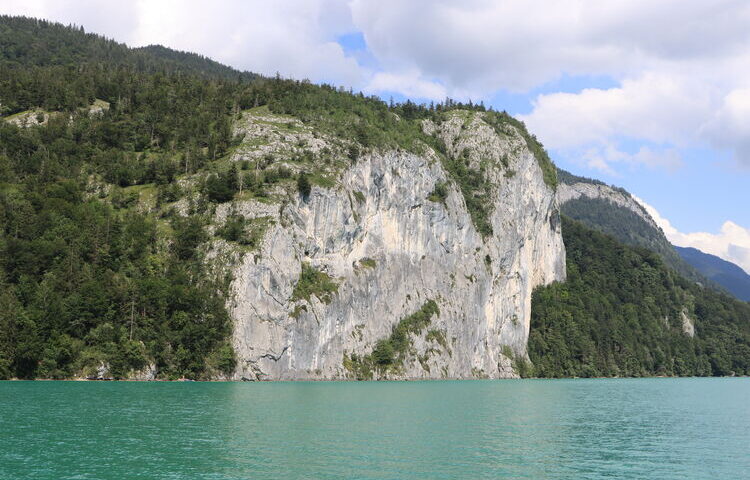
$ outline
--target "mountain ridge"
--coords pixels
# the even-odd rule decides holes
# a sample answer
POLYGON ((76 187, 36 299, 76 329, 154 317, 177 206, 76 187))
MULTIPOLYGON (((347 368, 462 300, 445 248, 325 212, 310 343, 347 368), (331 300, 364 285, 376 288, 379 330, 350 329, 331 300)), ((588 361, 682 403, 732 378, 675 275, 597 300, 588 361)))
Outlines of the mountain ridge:
POLYGON ((750 275, 743 269, 737 265, 721 258, 717 256, 706 253, 698 249, 690 247, 681 247, 675 246, 675 248, 682 258, 708 278, 722 286, 739 299, 746 301, 750 301, 750 275))
POLYGON ((557 195, 561 206, 561 212, 569 217, 603 233, 610 234, 627 245, 646 248, 659 254, 668 266, 687 278, 719 291, 726 292, 723 286, 704 275, 680 256, 659 226, 642 205, 624 188, 612 186, 597 180, 577 176, 558 168, 561 185, 557 195))

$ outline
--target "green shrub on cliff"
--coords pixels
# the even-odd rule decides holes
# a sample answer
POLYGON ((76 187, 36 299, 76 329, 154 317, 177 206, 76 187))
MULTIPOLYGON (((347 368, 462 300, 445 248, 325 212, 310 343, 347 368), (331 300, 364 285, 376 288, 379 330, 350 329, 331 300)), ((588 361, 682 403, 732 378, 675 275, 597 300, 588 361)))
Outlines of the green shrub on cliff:
POLYGON ((310 264, 303 262, 299 279, 294 288, 292 295, 292 300, 305 300, 309 301, 311 296, 314 295, 323 302, 327 304, 332 301, 332 295, 338 291, 338 284, 327 274, 311 266, 310 264))
POLYGON ((354 354, 344 357, 344 366, 359 379, 363 380, 372 379, 374 372, 384 372, 388 370, 398 369, 402 364, 408 353, 411 343, 410 335, 419 334, 430 325, 433 316, 440 314, 439 308, 435 300, 428 300, 419 310, 403 318, 394 326, 391 334, 386 338, 379 340, 370 354, 358 356, 354 354))

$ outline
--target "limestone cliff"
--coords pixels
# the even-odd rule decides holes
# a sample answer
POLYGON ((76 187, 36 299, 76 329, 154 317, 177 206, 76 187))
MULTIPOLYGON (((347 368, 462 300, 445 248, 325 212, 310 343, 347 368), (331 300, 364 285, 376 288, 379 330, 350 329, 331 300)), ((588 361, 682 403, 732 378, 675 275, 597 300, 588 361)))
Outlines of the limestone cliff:
MULTIPOLYGON (((221 206, 216 212, 217 224, 233 214, 264 223, 262 239, 255 250, 238 251, 217 240, 213 253, 233 263, 230 308, 234 323, 233 344, 239 360, 235 379, 344 379, 357 377, 357 362, 371 355, 381 341, 389 339, 399 323, 433 301, 438 311, 420 328, 407 331, 408 349, 386 368, 375 363, 373 378, 411 379, 430 378, 514 377, 513 359, 526 359, 532 288, 565 278, 565 257, 555 189, 545 183, 542 172, 522 133, 510 124, 498 129, 485 122, 481 113, 453 112, 439 123, 423 122, 424 132, 444 145, 443 154, 428 146, 420 154, 397 151, 367 151, 336 173, 335 181, 323 187, 315 185, 306 197, 296 191, 282 191, 269 201, 239 200, 221 206), (485 178, 491 234, 483 236, 474 225, 464 195, 441 161, 441 155, 464 162, 485 178), (334 286, 325 293, 300 294, 298 285, 304 268, 334 286)), ((246 135, 233 161, 273 154, 292 156, 298 145, 336 155, 347 148, 299 123, 267 115, 245 115, 237 130, 246 135)), ((291 169, 297 168, 292 161, 285 163, 291 169)))

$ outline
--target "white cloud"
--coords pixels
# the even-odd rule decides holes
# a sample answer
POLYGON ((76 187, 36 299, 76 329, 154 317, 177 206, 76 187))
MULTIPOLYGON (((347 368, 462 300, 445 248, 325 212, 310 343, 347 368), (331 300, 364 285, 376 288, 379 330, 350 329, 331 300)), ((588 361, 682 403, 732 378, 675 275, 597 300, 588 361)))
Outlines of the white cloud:
POLYGON ((138 0, 139 25, 133 35, 135 44, 159 43, 175 48, 203 53, 217 60, 241 68, 269 75, 279 72, 284 76, 356 85, 362 83, 362 73, 355 59, 346 56, 336 37, 353 29, 346 4, 340 1, 318 0, 311 1, 297 0, 280 2, 231 0, 223 2, 206 2, 201 0, 173 1, 138 0))
MULTIPOLYGON (((750 55, 746 73, 705 65, 710 74, 701 74, 690 72, 646 72, 636 78, 623 80, 621 86, 608 89, 586 89, 578 93, 557 93, 541 95, 534 101, 534 109, 529 115, 520 116, 547 146, 569 155, 583 147, 602 149, 625 140, 645 141, 680 149, 701 146, 711 146, 731 153, 736 161, 750 166, 750 88, 721 86, 723 79, 713 78, 719 72, 730 76, 738 82, 750 82, 750 55)), ((668 162, 664 165, 672 168, 678 164, 668 162)))
POLYGON ((738 88, 728 93, 724 98, 721 105, 711 119, 702 126, 700 133, 711 139, 712 143, 717 147, 734 151, 737 158, 742 160, 750 165, 750 88, 738 88))
POLYGON ((66 24, 82 25, 87 31, 101 34, 119 41, 131 41, 130 34, 137 26, 136 3, 132 2, 112 2, 104 0, 80 0, 76 1, 66 0, 53 1, 47 0, 3 0, 0 6, 0 14, 15 15, 21 15, 52 20, 66 24))
POLYGON ((695 115, 711 111, 711 96, 696 95, 697 82, 686 82, 665 73, 646 73, 637 79, 623 81, 620 87, 608 89, 586 89, 579 93, 557 93, 541 95, 533 102, 534 108, 532 113, 521 117, 550 147, 563 149, 619 137, 637 138, 654 142, 668 142, 676 144, 687 144, 691 139, 689 134, 699 128, 705 117, 695 115))
POLYGON ((445 99, 447 94, 445 87, 437 83, 421 78, 418 72, 410 71, 412 72, 397 73, 379 72, 374 75, 365 88, 366 91, 373 92, 399 92, 413 99, 423 99, 437 101, 441 101, 445 99))
POLYGON ((661 168, 670 171, 674 171, 682 167, 683 161, 678 151, 673 148, 663 148, 657 149, 646 146, 640 146, 637 152, 633 153, 625 152, 617 148, 616 144, 600 142, 583 150, 568 154, 575 156, 570 160, 576 163, 583 163, 586 167, 597 170, 610 175, 617 176, 618 174, 614 167, 620 165, 632 167, 645 167, 649 169, 661 168))
POLYGON ((355 25, 363 31, 371 49, 389 71, 414 67, 429 78, 440 78, 448 88, 491 90, 506 88, 524 91, 554 79, 564 72, 573 75, 600 74, 626 76, 664 62, 723 58, 747 49, 750 32, 747 26, 750 19, 750 4, 736 0, 720 0, 711 2, 676 0, 610 0, 606 2, 578 0, 512 0, 508 1, 470 0, 459 2, 448 0, 381 0, 377 2, 354 0, 351 5, 355 25))
MULTIPOLYGON (((389 74, 400 76, 405 72, 419 83, 428 79, 444 86, 448 95, 458 98, 486 99, 500 89, 524 92, 555 81, 563 76, 606 76, 620 85, 607 89, 588 89, 575 93, 553 93, 537 96, 533 112, 524 118, 545 145, 566 154, 595 150, 604 151, 625 139, 644 140, 668 152, 700 145, 728 150, 736 160, 750 165, 750 113, 746 94, 750 81, 750 2, 743 0, 721 0, 709 2, 698 0, 610 0, 605 2, 581 0, 512 0, 508 1, 474 0, 455 2, 448 0, 382 0, 378 1, 352 0, 352 21, 363 33, 372 52, 389 74)), ((652 165, 660 162, 672 170, 679 164, 674 154, 651 156, 646 152, 632 161, 652 165)), ((600 154, 586 161, 606 171, 615 172, 614 160, 600 154)), ((393 86, 408 95, 413 88, 412 82, 393 86)))
POLYGON ((725 221, 718 233, 699 232, 685 233, 679 231, 652 206, 637 197, 633 196, 647 211, 664 232, 670 242, 680 247, 692 247, 734 263, 750 273, 750 229, 741 226, 731 221, 725 221))

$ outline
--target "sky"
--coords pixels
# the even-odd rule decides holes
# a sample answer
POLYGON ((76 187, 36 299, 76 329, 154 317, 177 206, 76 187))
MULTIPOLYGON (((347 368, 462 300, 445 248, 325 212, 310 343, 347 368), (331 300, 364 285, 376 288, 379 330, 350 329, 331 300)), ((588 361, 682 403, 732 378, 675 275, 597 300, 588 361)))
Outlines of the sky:
POLYGON ((546 147, 557 165, 572 172, 624 187, 645 204, 674 245, 693 246, 731 261, 750 271, 750 3, 746 0, 544 0, 369 0, 130 0, 1 0, 0 13, 32 16, 77 25, 135 47, 153 44, 199 53, 242 70, 335 84, 396 100, 439 101, 445 98, 478 101, 521 118, 546 147))

